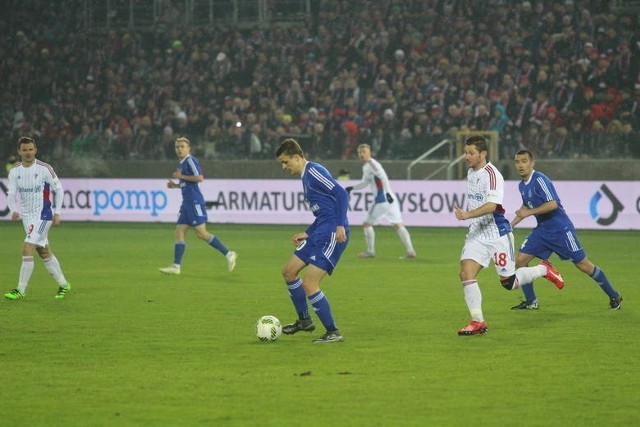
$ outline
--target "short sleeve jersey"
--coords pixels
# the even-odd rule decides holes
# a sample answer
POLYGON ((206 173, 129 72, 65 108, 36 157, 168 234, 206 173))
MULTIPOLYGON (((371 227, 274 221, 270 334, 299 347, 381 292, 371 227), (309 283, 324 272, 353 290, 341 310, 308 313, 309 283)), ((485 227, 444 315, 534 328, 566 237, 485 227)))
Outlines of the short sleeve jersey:
POLYGON ((504 196, 504 180, 502 175, 494 165, 489 162, 482 168, 476 171, 471 168, 468 170, 467 183, 467 198, 468 210, 473 210, 489 202, 496 203, 497 207, 495 211, 480 217, 472 218, 467 236, 469 238, 484 240, 493 240, 507 234, 513 230, 504 215, 505 211, 502 205, 504 196))
POLYGON ((21 163, 10 170, 9 177, 8 205, 11 211, 16 211, 16 194, 20 194, 21 208, 21 213, 23 217, 38 217, 43 220, 52 220, 54 214, 60 213, 63 197, 63 188, 53 168, 48 164, 37 159, 30 167, 24 167, 21 163), (53 202, 55 199, 55 209, 53 202))
POLYGON ((573 225, 562 205, 561 201, 551 180, 544 174, 534 170, 527 182, 521 181, 519 185, 519 189, 523 204, 530 209, 536 208, 550 201, 556 201, 558 208, 545 214, 535 215, 538 224, 536 228, 542 231, 547 231, 551 233, 564 230, 573 225))
MULTIPOLYGON (((199 183, 180 180, 180 186, 182 194, 183 203, 204 203, 204 198, 199 187, 199 183)), ((190 155, 182 160, 179 165, 179 170, 182 175, 189 176, 195 176, 202 175, 202 171, 198 159, 190 155)))

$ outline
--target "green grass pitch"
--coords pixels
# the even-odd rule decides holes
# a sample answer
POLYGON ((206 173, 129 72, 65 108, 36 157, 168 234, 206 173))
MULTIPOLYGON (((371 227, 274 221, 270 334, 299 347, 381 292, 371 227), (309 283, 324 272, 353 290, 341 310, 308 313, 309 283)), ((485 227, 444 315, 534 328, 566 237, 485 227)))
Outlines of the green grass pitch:
MULTIPOLYGON (((508 308, 520 301, 521 291, 507 292, 499 285, 493 266, 480 273, 488 335, 459 338, 455 332, 469 321, 458 277, 458 259, 466 229, 410 228, 419 258, 399 261, 403 249, 394 231, 387 227, 377 227, 377 259, 357 259, 355 254, 365 248, 361 227, 353 227, 351 242, 335 273, 322 283, 346 342, 322 345, 310 343, 322 330, 283 337, 271 344, 258 341, 253 333, 256 319, 270 313, 286 324, 296 318, 279 271, 294 249, 289 238, 305 226, 249 226, 210 224, 209 229, 240 256, 235 273, 227 272, 224 257, 189 233, 181 276, 164 276, 156 269, 172 262, 173 224, 66 223, 50 232, 52 246, 74 288, 65 300, 53 299, 56 287, 38 258, 25 301, 0 300, 0 379, 1 425, 12 426, 495 426, 627 426, 640 424, 640 341, 638 337, 638 232, 578 232, 591 260, 602 268, 626 298, 620 311, 609 311, 607 298, 594 281, 579 272, 571 263, 552 258, 568 283, 562 292, 543 279, 536 284, 541 306, 539 311, 513 311, 508 308)), ((19 223, 1 222, 0 281, 3 293, 16 287, 23 230, 19 223)), ((522 242, 527 230, 516 230, 516 243, 522 242)))

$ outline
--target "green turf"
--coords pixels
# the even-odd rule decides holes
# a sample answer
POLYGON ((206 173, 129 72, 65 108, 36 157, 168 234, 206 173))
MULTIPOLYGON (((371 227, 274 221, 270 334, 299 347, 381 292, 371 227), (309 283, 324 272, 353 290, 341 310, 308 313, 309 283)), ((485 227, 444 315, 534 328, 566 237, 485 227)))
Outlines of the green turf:
MULTIPOLYGON (((344 344, 311 344, 322 331, 282 337, 275 343, 261 343, 254 337, 254 323, 261 315, 273 314, 286 323, 296 318, 279 270, 293 250, 288 238, 304 227, 210 225, 222 241, 240 254, 236 272, 227 273, 225 259, 190 233, 181 276, 163 276, 156 270, 172 261, 172 224, 65 223, 51 232, 52 246, 74 288, 65 300, 54 300, 56 287, 39 259, 25 301, 0 301, 0 403, 0 426, 163 426, 167 425, 234 426, 544 426, 626 426, 639 424, 640 375, 637 302, 640 296, 636 281, 638 232, 580 232, 580 236, 590 258, 603 268, 626 299, 620 311, 609 311, 608 300, 596 284, 568 263, 553 259, 568 283, 562 292, 542 279, 536 284, 541 306, 540 311, 509 311, 520 299, 520 291, 507 292, 499 285, 493 268, 481 272, 480 279, 490 331, 486 336, 458 337, 455 332, 469 320, 458 278, 458 258, 466 229, 411 229, 419 259, 398 260, 403 251, 395 233, 390 228, 377 227, 378 255, 376 259, 356 259, 355 254, 364 249, 362 229, 354 226, 351 243, 334 275, 321 283, 345 337, 344 344)), ((15 287, 20 266, 21 224, 4 222, 0 224, 0 279, 3 293, 15 287)), ((518 230, 515 239, 521 241, 525 232, 518 230)))

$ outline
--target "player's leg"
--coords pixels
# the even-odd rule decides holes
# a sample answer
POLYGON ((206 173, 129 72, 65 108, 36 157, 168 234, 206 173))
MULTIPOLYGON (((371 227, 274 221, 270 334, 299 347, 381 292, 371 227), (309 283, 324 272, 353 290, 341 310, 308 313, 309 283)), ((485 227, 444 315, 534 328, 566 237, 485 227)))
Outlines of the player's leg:
POLYGON ((22 256, 22 261, 19 274, 18 283, 15 289, 5 294, 5 298, 12 300, 21 299, 25 297, 27 287, 28 287, 30 279, 34 269, 34 262, 33 251, 35 247, 34 245, 25 242, 23 245, 22 256), (31 255, 27 255, 30 251, 31 255))
POLYGON ((410 234, 406 228, 402 223, 392 223, 394 228, 400 239, 405 249, 405 254, 402 258, 411 259, 416 258, 416 253, 413 246, 412 241, 410 234))
POLYGON ((325 334, 313 341, 317 343, 332 342, 342 342, 344 339, 336 324, 329 301, 319 286, 320 281, 326 276, 327 272, 315 265, 310 264, 307 269, 303 283, 308 300, 313 307, 316 314, 325 328, 325 334))
POLYGON ((575 263, 576 267, 593 279, 608 296, 610 301, 610 308, 616 310, 620 308, 623 299, 621 294, 613 287, 603 270, 596 266, 585 256, 581 261, 575 263))
POLYGON ((283 326, 283 334, 294 334, 300 331, 305 331, 310 332, 314 330, 315 326, 309 312, 306 293, 302 284, 302 280, 299 275, 300 271, 306 267, 307 263, 300 258, 300 256, 307 257, 305 248, 306 246, 306 240, 296 249, 296 254, 292 255, 285 265, 282 269, 282 275, 288 289, 290 298, 298 317, 296 321, 290 324, 283 326))
POLYGON ((170 274, 179 275, 181 271, 181 265, 184 254, 186 249, 185 236, 188 229, 188 225, 181 222, 182 214, 182 208, 181 210, 181 214, 175 229, 174 234, 174 255, 173 264, 167 267, 159 268, 159 272, 160 271, 165 274, 170 274))
POLYGON ((320 289, 319 285, 321 280, 327 275, 332 273, 347 245, 349 238, 348 233, 346 242, 340 243, 336 241, 336 235, 335 230, 324 232, 318 231, 309 244, 312 255, 306 260, 309 264, 302 285, 309 301, 312 305, 316 314, 325 328, 327 333, 313 341, 317 343, 323 343, 340 342, 344 340, 335 322, 329 302, 325 295, 320 289))
POLYGON ((18 284, 15 289, 10 292, 5 294, 5 298, 12 300, 21 299, 25 297, 27 287, 28 287, 30 279, 34 269, 34 261, 33 252, 36 246, 31 243, 24 242, 22 252, 22 261, 19 275, 18 284))
POLYGON ((484 317, 482 309, 482 294, 477 280, 477 276, 479 272, 483 267, 472 259, 465 259, 460 261, 460 278, 464 295, 464 299, 471 317, 470 323, 465 327, 458 331, 458 335, 469 335, 484 334, 488 329, 484 317))
POLYGON ((519 275, 516 280, 523 292, 525 300, 519 304, 510 308, 515 309, 534 309, 539 308, 538 299, 535 293, 533 282, 537 277, 544 277, 548 280, 552 281, 560 290, 565 283, 560 275, 547 261, 556 248, 546 238, 534 230, 525 239, 521 245, 518 253, 516 256, 516 263, 517 271, 519 275), (527 267, 529 263, 534 257, 542 259, 541 264, 535 267, 527 267), (532 268, 533 270, 520 269, 523 268, 532 268))
MULTIPOLYGON (((497 272, 501 279, 501 283, 506 289, 511 290, 519 288, 522 283, 533 283, 534 280, 540 277, 544 277, 551 281, 560 289, 564 287, 564 282, 560 274, 551 265, 548 261, 544 260, 537 266, 533 267, 523 267, 516 269, 516 264, 513 260, 514 244, 513 233, 505 235, 506 239, 502 239, 505 244, 503 247, 498 248, 494 256, 494 260, 497 272)), ((522 263, 528 264, 529 259, 522 260, 521 256, 522 263)))
POLYGON ((400 258, 411 259, 416 258, 416 253, 413 246, 411 237, 407 229, 403 224, 401 213, 398 203, 395 201, 392 203, 388 203, 384 218, 392 224, 405 249, 405 254, 400 258))
MULTIPOLYGON (((521 276, 518 280, 521 289, 525 299, 518 304, 510 308, 512 309, 538 309, 539 305, 533 285, 533 280, 528 280, 521 276)), ((535 256, 528 254, 519 251, 516 257, 516 271, 522 268, 528 267, 529 263, 535 256)))
POLYGON ((492 257, 493 249, 487 246, 485 242, 466 239, 460 259, 460 268, 459 277, 461 282, 464 295, 464 299, 471 317, 470 323, 465 327, 458 331, 458 335, 469 335, 484 334, 488 329, 482 310, 482 294, 477 279, 478 274, 482 268, 487 267, 492 257))
POLYGON ((363 224, 363 231, 365 239, 366 247, 366 251, 358 254, 358 258, 370 258, 375 256, 375 231, 371 223, 365 222, 363 224))
POLYGON ((375 232, 373 226, 385 213, 385 204, 378 203, 374 203, 370 208, 366 218, 363 223, 363 229, 366 246, 366 251, 358 254, 358 258, 371 258, 375 256, 375 232))
POLYGON ((228 249, 220 239, 216 236, 208 232, 206 228, 206 224, 205 223, 193 227, 197 237, 202 240, 206 241, 209 245, 218 251, 226 257, 228 265, 228 270, 233 271, 235 267, 237 259, 237 253, 228 249))
POLYGON ((55 296, 58 299, 62 299, 71 290, 71 286, 68 282, 62 270, 59 262, 55 255, 51 251, 49 245, 42 247, 36 247, 36 251, 43 260, 45 267, 49 273, 54 279, 58 285, 58 289, 55 296))
POLYGON ((460 261, 460 279, 463 287, 464 297, 466 303, 472 320, 481 322, 484 321, 482 306, 482 295, 478 284, 477 277, 478 273, 483 267, 479 263, 472 259, 465 259, 460 261))
POLYGON ((42 259, 46 269, 56 282, 60 286, 66 286, 67 282, 66 278, 61 268, 61 266, 57 258, 51 251, 48 245, 44 247, 36 247, 36 251, 42 259))
POLYGON ((53 222, 49 221, 44 221, 37 218, 29 218, 25 217, 23 220, 23 226, 26 233, 26 236, 23 242, 22 253, 22 260, 17 287, 9 293, 5 294, 5 298, 15 300, 24 298, 31 277, 34 269, 34 259, 33 254, 37 245, 45 245, 48 243, 47 238, 47 232, 53 222))

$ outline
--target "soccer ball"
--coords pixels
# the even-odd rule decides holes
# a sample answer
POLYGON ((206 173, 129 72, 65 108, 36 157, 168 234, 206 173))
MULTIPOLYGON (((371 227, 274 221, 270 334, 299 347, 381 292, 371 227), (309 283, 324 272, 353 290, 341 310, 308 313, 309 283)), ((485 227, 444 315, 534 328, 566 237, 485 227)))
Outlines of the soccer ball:
POLYGON ((258 319, 256 323, 256 334, 257 338, 261 341, 274 341, 278 339, 282 332, 282 327, 280 322, 275 316, 269 315, 265 315, 258 319))

